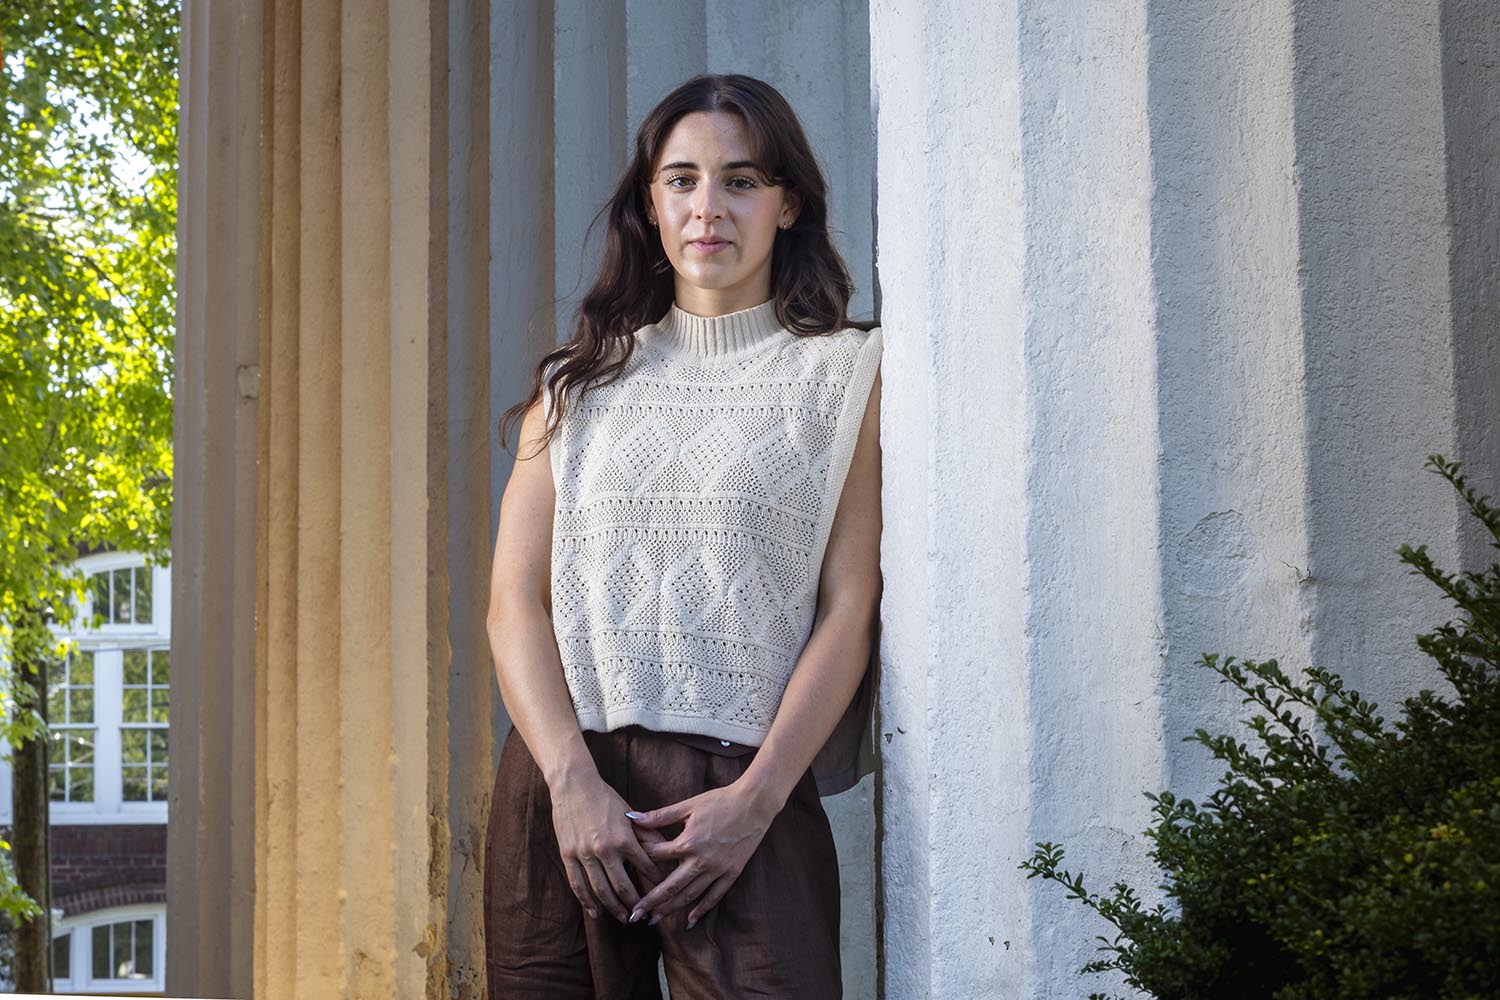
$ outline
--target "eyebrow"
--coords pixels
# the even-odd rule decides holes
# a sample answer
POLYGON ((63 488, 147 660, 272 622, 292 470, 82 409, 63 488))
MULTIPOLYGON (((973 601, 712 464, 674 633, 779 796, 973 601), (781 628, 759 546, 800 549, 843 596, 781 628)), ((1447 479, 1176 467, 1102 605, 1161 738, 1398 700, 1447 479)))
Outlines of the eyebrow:
MULTIPOLYGON (((676 161, 662 165, 660 170, 679 169, 685 169, 697 171, 701 168, 697 164, 687 161, 676 161)), ((753 161, 745 160, 739 160, 725 164, 723 169, 727 171, 746 168, 760 169, 759 165, 753 161)))

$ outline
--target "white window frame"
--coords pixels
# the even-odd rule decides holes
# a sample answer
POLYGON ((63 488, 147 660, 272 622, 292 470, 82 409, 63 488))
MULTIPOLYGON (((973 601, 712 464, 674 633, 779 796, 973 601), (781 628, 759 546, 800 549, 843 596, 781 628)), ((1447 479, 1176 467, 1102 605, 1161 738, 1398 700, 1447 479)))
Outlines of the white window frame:
MULTIPOLYGON (((171 626, 170 602, 171 584, 170 567, 152 566, 152 621, 148 624, 107 624, 93 630, 85 626, 92 613, 92 588, 85 584, 85 599, 75 625, 69 629, 53 628, 54 636, 73 640, 77 653, 94 653, 94 802, 49 802, 52 825, 166 824, 169 814, 167 801, 129 802, 123 800, 122 744, 123 704, 123 651, 127 648, 170 648, 171 626)), ((88 578, 97 573, 121 568, 145 566, 145 556, 134 552, 105 552, 79 558, 73 565, 88 578)), ((0 756, 5 766, 0 768, 0 825, 12 822, 10 746, 0 739, 0 756)), ((176 663, 171 664, 171 683, 175 683, 176 663)), ((168 740, 170 759, 171 743, 169 723, 168 740)))
POLYGON ((140 993, 163 993, 165 988, 166 934, 166 905, 158 903, 104 908, 59 921, 54 927, 53 940, 66 934, 72 934, 70 949, 70 969, 53 969, 54 992, 83 992, 117 994, 140 993), (153 974, 150 978, 134 979, 92 979, 92 945, 93 929, 98 926, 145 919, 152 919, 153 974))
MULTIPOLYGON (((77 620, 79 624, 69 631, 55 630, 59 636, 66 635, 81 639, 85 637, 123 639, 128 642, 138 637, 149 641, 156 637, 169 638, 171 633, 170 608, 170 567, 156 566, 152 568, 152 622, 140 624, 122 624, 106 623, 95 629, 88 629, 85 624, 93 615, 93 600, 92 587, 85 584, 85 597, 77 620)), ((88 578, 102 572, 133 567, 141 568, 145 566, 145 557, 135 552, 105 552, 83 557, 75 561, 74 566, 88 578)))

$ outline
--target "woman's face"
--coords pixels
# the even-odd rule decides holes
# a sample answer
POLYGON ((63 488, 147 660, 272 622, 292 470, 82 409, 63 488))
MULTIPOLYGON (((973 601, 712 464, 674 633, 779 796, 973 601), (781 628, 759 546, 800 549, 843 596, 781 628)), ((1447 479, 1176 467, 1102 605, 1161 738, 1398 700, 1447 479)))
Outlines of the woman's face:
POLYGON ((716 315, 757 305, 770 297, 771 253, 779 225, 789 225, 796 216, 796 200, 782 187, 768 185, 753 164, 744 127, 738 115, 722 112, 690 112, 679 119, 668 136, 650 185, 651 207, 647 213, 658 228, 666 255, 675 270, 675 290, 678 307, 699 315, 716 315))

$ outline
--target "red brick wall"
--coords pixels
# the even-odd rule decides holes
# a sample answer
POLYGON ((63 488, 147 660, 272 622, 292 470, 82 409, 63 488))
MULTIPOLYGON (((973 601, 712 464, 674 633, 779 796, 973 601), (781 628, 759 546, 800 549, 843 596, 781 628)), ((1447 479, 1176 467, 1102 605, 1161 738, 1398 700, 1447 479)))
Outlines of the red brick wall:
POLYGON ((117 825, 52 825, 50 842, 53 904, 68 917, 109 906, 165 902, 166 824, 121 824, 117 825))

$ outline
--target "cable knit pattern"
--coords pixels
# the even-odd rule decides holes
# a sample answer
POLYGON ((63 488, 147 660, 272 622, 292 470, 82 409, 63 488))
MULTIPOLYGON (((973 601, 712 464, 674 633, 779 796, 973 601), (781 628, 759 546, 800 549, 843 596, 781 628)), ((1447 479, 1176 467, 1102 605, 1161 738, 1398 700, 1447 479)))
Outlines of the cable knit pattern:
POLYGON ((881 331, 849 328, 827 336, 799 337, 781 328, 770 301, 719 317, 699 317, 672 306, 661 320, 636 331, 637 349, 617 381, 574 397, 550 448, 556 496, 551 565, 552 616, 560 657, 581 728, 605 731, 634 723, 663 732, 695 733, 760 746, 769 729, 788 681, 811 631, 822 559, 881 350, 881 331))

